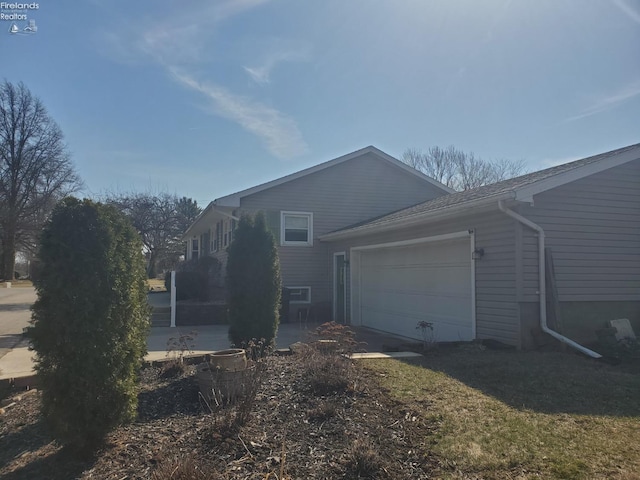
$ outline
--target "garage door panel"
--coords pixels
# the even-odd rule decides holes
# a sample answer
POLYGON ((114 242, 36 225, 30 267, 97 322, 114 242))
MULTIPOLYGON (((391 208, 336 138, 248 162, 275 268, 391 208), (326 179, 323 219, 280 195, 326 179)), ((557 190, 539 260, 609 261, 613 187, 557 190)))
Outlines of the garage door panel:
POLYGON ((417 266, 413 266, 410 268, 400 268, 396 266, 382 267, 371 267, 367 266, 362 268, 362 274, 367 278, 367 285, 393 285, 398 288, 407 289, 418 286, 423 291, 432 289, 442 293, 461 288, 466 292, 468 286, 460 286, 460 277, 470 278, 470 264, 452 263, 446 266, 435 266, 431 267, 417 266))
POLYGON ((433 341, 467 341, 472 339, 467 322, 462 322, 457 318, 445 315, 438 315, 434 313, 426 314, 422 313, 406 314, 402 314, 392 311, 385 312, 378 309, 373 309, 363 308, 363 314, 370 320, 367 324, 368 327, 383 331, 390 331, 389 326, 389 319, 393 317, 393 328, 392 333, 406 337, 418 339, 422 340, 421 331, 415 328, 419 321, 426 321, 434 324, 433 341))
POLYGON ((469 239, 446 242, 431 243, 408 247, 373 250, 362 253, 360 259, 360 310, 363 325, 404 336, 421 339, 421 332, 415 328, 419 321, 426 321, 434 324, 434 338, 439 341, 472 340, 471 267, 469 239))
POLYGON ((426 314, 433 311, 440 312, 454 312, 460 315, 464 315, 468 310, 468 296, 462 294, 451 292, 424 291, 416 290, 376 289, 367 289, 363 291, 363 298, 362 302, 363 308, 378 308, 386 310, 391 309, 398 312, 417 311, 426 314))
POLYGON ((407 294, 403 292, 387 292, 379 294, 372 292, 371 296, 363 295, 362 309, 370 311, 378 311, 388 315, 394 312, 398 316, 411 316, 417 319, 416 321, 425 320, 430 316, 435 316, 459 318, 461 323, 467 324, 470 315, 468 297, 457 295, 428 295, 416 293, 412 294, 407 294))
POLYGON ((425 245, 420 245, 407 247, 389 248, 364 252, 361 255, 369 257, 370 265, 391 265, 398 264, 411 265, 417 263, 437 265, 447 264, 452 259, 468 253, 468 239, 464 242, 456 241, 445 245, 441 241, 436 249, 431 248, 425 249, 425 245))

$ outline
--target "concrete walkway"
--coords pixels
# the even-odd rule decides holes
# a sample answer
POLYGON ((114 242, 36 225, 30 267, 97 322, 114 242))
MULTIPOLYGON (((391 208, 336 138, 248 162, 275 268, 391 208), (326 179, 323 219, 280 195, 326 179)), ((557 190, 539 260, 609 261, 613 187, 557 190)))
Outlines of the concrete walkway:
MULTIPOLYGON (((152 328, 147 341, 148 353, 145 359, 151 361, 167 358, 167 345, 171 338, 175 338, 195 331, 194 346, 193 351, 187 353, 202 354, 229 348, 228 331, 228 325, 211 325, 207 326, 181 327, 173 328, 168 327, 152 328)), ((33 352, 28 350, 28 344, 27 340, 23 340, 0 359, 0 380, 33 375, 33 352)), ((355 327, 356 341, 362 342, 362 349, 368 352, 382 352, 385 347, 398 347, 408 340, 359 327, 355 327)), ((306 326, 296 323, 280 324, 276 341, 276 348, 287 348, 293 343, 312 340, 316 325, 310 324, 306 326)))
POLYGON ((152 308, 161 307, 171 307, 170 296, 170 292, 151 292, 147 295, 148 301, 152 308))

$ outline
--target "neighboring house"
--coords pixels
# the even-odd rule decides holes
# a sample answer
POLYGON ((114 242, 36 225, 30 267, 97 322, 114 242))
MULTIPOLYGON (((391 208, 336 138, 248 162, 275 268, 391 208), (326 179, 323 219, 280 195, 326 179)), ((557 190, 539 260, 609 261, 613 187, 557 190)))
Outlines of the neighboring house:
POLYGON ((210 203, 182 237, 187 243, 187 259, 209 254, 216 257, 226 266, 227 248, 233 239, 233 234, 241 214, 263 211, 277 242, 283 286, 290 289, 293 319, 300 309, 314 308, 319 317, 345 322, 345 288, 348 271, 344 255, 328 254, 329 244, 318 241, 319 237, 336 230, 451 193, 450 189, 374 147, 369 147, 267 183, 217 199, 210 203), (334 283, 336 279, 341 286, 336 299, 334 283))
POLYGON ((421 338, 416 326, 420 320, 433 323, 435 340, 448 341, 492 338, 523 348, 532 346, 535 334, 540 331, 540 317, 554 308, 544 308, 548 282, 545 274, 545 261, 552 257, 564 335, 580 342, 595 341, 595 330, 604 327, 607 320, 627 317, 640 335, 640 143, 491 185, 440 197, 356 226, 319 235, 320 242, 328 243, 328 263, 334 258, 343 258, 349 264, 350 281, 346 286, 347 311, 350 323, 414 338, 421 338))

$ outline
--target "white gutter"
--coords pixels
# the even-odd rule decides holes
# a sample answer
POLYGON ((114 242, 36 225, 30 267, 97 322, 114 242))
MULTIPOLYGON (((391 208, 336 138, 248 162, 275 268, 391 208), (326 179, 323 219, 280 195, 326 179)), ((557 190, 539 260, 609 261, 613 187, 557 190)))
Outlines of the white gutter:
POLYGON ((545 234, 543 228, 517 213, 505 207, 503 200, 498 200, 498 208, 507 215, 515 219, 524 225, 536 231, 538 235, 538 256, 539 296, 540 324, 542 331, 575 349, 593 358, 601 358, 603 356, 585 347, 549 328, 547 324, 546 299, 545 258, 545 234))

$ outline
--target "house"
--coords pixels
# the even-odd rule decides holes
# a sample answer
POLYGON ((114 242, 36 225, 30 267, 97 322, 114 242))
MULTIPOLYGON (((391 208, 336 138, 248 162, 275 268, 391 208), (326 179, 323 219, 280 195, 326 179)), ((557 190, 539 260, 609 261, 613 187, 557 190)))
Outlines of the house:
POLYGON ((212 202, 186 233, 189 257, 210 253, 224 261, 225 249, 233 237, 234 223, 241 212, 264 211, 278 242, 284 286, 292 288, 294 305, 329 305, 334 320, 363 326, 411 338, 422 338, 416 323, 423 321, 433 324, 433 338, 439 342, 491 338, 522 348, 533 346, 535 336, 542 330, 564 341, 588 343, 596 339, 594 331, 605 326, 606 319, 627 318, 640 333, 640 144, 638 144, 464 192, 454 192, 378 150, 371 147, 212 202))
POLYGON ((329 244, 319 241, 319 237, 348 226, 451 193, 452 190, 372 146, 255 187, 216 199, 210 203, 182 237, 187 243, 187 260, 202 255, 213 255, 226 267, 227 248, 233 239, 233 234, 241 214, 263 211, 277 242, 283 286, 290 290, 291 316, 295 319, 299 310, 313 309, 325 319, 335 318, 341 322, 346 321, 345 312, 346 299, 342 296, 335 302, 334 281, 338 282, 339 295, 344 295, 346 255, 328 254, 329 244))
POLYGON ((343 255, 349 265, 350 279, 345 295, 351 323, 410 337, 420 337, 415 325, 420 321, 432 322, 436 341, 449 341, 491 338, 523 348, 532 346, 535 334, 545 327, 548 313, 559 311, 556 322, 562 326, 563 337, 585 343, 595 340, 595 331, 612 319, 628 317, 636 331, 640 333, 640 143, 616 150, 468 191, 445 195, 358 225, 321 235, 318 239, 329 244, 328 256, 343 255), (557 310, 547 301, 552 281, 557 289, 557 310))

